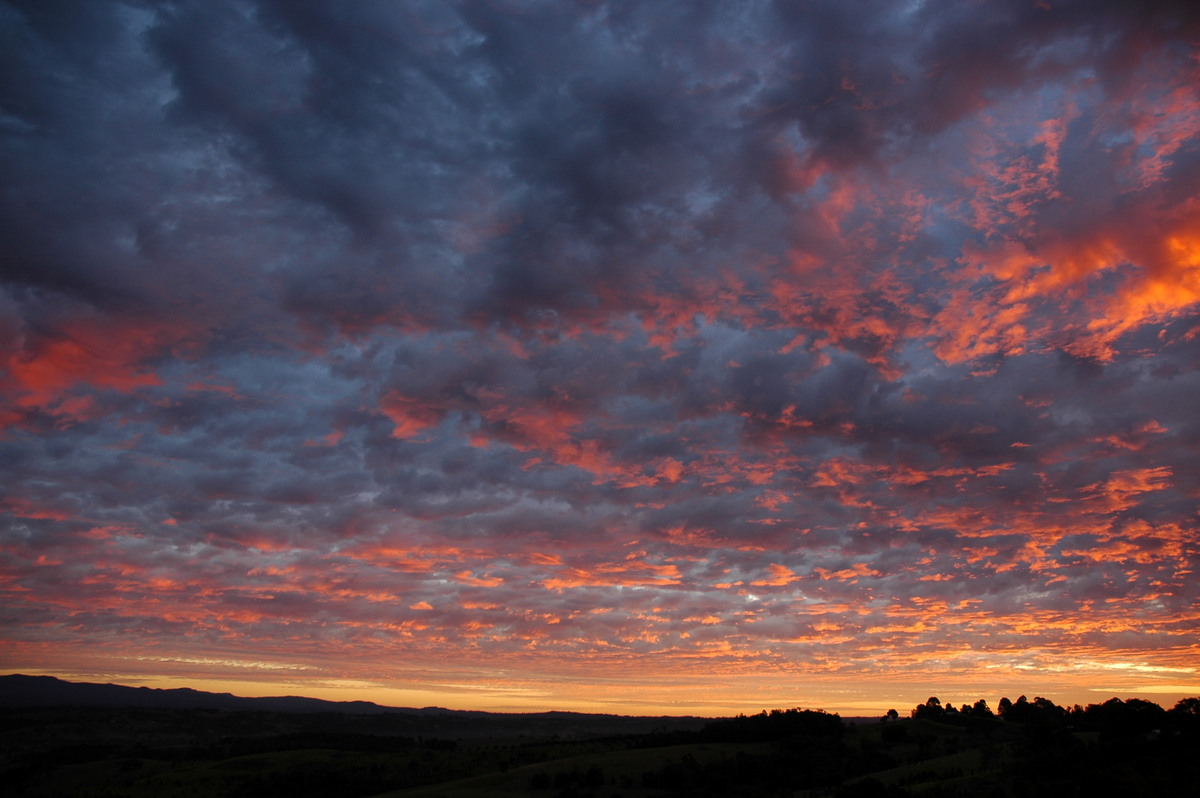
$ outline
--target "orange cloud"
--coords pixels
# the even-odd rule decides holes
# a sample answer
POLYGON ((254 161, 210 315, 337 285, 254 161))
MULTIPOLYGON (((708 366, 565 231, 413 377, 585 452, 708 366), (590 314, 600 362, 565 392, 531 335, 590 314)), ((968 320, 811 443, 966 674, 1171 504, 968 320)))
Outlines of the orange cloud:
POLYGON ((555 576, 542 580, 543 586, 550 589, 559 589, 589 586, 657 586, 678 585, 682 581, 678 566, 671 564, 655 564, 637 561, 627 561, 618 563, 601 563, 588 568, 564 568, 555 576))
POLYGON ((124 393, 161 385, 163 380, 152 368, 150 361, 164 353, 184 335, 182 327, 156 322, 121 322, 98 319, 78 320, 62 326, 52 334, 21 339, 0 364, 0 395, 9 394, 12 409, 0 414, 0 422, 19 423, 23 410, 40 410, 66 423, 94 419, 100 411, 92 397, 75 393, 81 390, 109 390, 124 393))
POLYGON ((455 574, 455 578, 462 583, 474 586, 483 587, 495 587, 504 584, 504 578, 491 576, 476 577, 469 571, 460 571, 455 574))
POLYGON ((1172 469, 1166 466, 1114 472, 1104 483, 1096 483, 1083 487, 1080 491, 1099 501, 1104 511, 1115 512, 1127 509, 1134 505, 1134 497, 1145 493, 1163 490, 1169 488, 1172 469))
POLYGON ((833 571, 820 567, 814 568, 815 572, 819 574, 822 579, 855 582, 862 577, 874 577, 881 576, 880 572, 866 563, 855 563, 849 568, 833 571))
POLYGON ((793 571, 782 565, 773 563, 768 566, 768 570, 771 575, 768 579, 753 581, 749 584, 753 586, 785 586, 800 579, 793 571))
POLYGON ((380 399, 380 411, 394 423, 392 437, 403 439, 414 438, 432 428, 440 422, 443 410, 437 406, 424 401, 407 397, 396 391, 389 391, 380 399))

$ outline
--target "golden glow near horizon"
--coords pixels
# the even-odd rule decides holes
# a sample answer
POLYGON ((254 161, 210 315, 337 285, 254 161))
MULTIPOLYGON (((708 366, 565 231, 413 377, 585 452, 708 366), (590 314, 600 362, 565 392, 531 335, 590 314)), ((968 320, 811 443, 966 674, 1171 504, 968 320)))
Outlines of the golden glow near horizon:
POLYGON ((351 680, 294 680, 260 681, 228 677, 210 678, 187 676, 82 673, 62 671, 48 674, 72 681, 94 681, 160 689, 186 688, 247 697, 301 696, 332 701, 368 701, 384 706, 404 708, 439 707, 454 710, 479 710, 495 712, 540 712, 553 709, 602 714, 719 717, 755 713, 763 709, 801 707, 835 712, 845 717, 876 717, 894 708, 903 714, 935 693, 946 703, 971 704, 982 697, 994 707, 1001 697, 1044 696, 1063 706, 1097 704, 1115 696, 1125 699, 1138 697, 1169 708, 1182 698, 1200 695, 1200 679, 1135 687, 1125 680, 1096 681, 1107 686, 1083 687, 1031 674, 979 681, 985 686, 978 689, 974 683, 904 681, 878 687, 832 680, 812 682, 799 689, 793 677, 768 678, 751 690, 738 690, 734 681, 721 679, 685 679, 683 691, 673 683, 665 685, 652 679, 636 679, 614 684, 598 680, 567 682, 560 680, 527 681, 518 676, 512 681, 467 681, 460 683, 388 683, 351 680))
POLYGON ((0 97, 0 162, 12 165, 0 205, 0 608, 0 669, 98 681, 507 711, 551 710, 718 715, 797 705, 868 716, 937 697, 958 703, 1039 694, 1065 705, 1139 694, 1166 703, 1200 692, 1200 454, 1194 398, 1200 389, 1200 26, 1178 9, 993 2, 848 10, 832 0, 819 15, 766 2, 727 4, 701 16, 653 6, 476 3, 324 10, 322 3, 268 12, 244 0, 228 15, 203 3, 148 9, 102 0, 67 25, 50 11, 0 9, 0 26, 28 95, 0 97))
POLYGON ((1111 697, 1141 697, 1169 708, 1181 698, 1200 695, 1200 676, 1194 666, 1168 667, 1128 661, 1061 661, 1033 652, 1017 652, 1003 664, 989 664, 953 677, 939 672, 896 674, 890 678, 851 679, 838 672, 815 676, 765 670, 755 672, 752 680, 739 673, 712 675, 690 670, 684 673, 629 668, 620 675, 565 676, 555 673, 477 669, 445 664, 424 669, 403 669, 397 679, 327 678, 307 675, 308 666, 277 664, 272 670, 238 664, 254 673, 233 675, 218 661, 178 661, 179 668, 143 670, 143 664, 113 662, 114 669, 100 672, 68 669, 44 673, 73 681, 98 681, 165 689, 184 687, 249 697, 296 695, 335 701, 370 701, 384 706, 513 712, 536 712, 555 709, 607 714, 724 716, 797 706, 822 709, 849 717, 882 715, 892 707, 904 712, 934 694, 957 705, 983 698, 994 706, 1001 697, 1044 696, 1062 705, 1101 703, 1111 697))

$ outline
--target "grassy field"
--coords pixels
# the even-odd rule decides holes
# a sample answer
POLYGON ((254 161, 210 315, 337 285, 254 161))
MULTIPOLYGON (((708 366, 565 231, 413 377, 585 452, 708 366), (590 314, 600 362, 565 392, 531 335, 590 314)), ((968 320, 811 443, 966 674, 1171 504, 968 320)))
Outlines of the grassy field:
POLYGON ((565 792, 602 797, 640 798, 673 794, 667 789, 643 787, 642 780, 644 773, 660 770, 664 765, 687 761, 714 764, 742 755, 759 756, 768 750, 769 744, 692 744, 649 749, 612 751, 581 754, 476 777, 456 780, 441 784, 379 794, 376 798, 445 798, 455 795, 464 798, 510 798, 540 794, 550 796, 565 792))
MULTIPOLYGON (((82 798, 203 798, 345 796, 357 798, 503 798, 511 795, 556 798, 655 798, 665 796, 832 798, 983 795, 997 798, 1099 794, 1116 785, 1124 796, 1191 796, 1200 778, 1195 731, 1078 730, 1067 725, 1025 725, 989 717, 945 719, 908 718, 887 722, 844 723, 835 716, 791 710, 649 732, 633 721, 620 734, 621 720, 602 716, 589 734, 587 718, 532 718, 524 725, 505 717, 497 735, 456 738, 404 734, 419 729, 401 721, 263 713, 56 710, 0 713, 0 783, 11 798, 75 796, 82 798)), ((446 719, 434 719, 427 728, 445 728, 446 719)))

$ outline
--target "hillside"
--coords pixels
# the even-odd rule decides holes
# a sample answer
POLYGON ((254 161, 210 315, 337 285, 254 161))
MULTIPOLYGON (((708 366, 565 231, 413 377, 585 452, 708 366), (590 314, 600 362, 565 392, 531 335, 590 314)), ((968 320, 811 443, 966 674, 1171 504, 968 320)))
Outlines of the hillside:
POLYGON ((1191 796, 1200 772, 1194 753, 1200 746, 1200 699, 1186 699, 1170 710, 1135 699, 1065 709, 1044 698, 1002 700, 995 715, 983 700, 957 709, 931 698, 903 718, 895 715, 872 722, 849 723, 822 711, 788 709, 723 719, 626 717, 569 713, 498 714, 431 709, 417 710, 283 698, 275 705, 194 691, 160 691, 0 677, 0 777, 8 795, 20 798, 85 795, 101 798, 256 796, 390 796, 474 796, 480 798, 533 795, 548 798, 648 798, 672 796, 793 796, 848 798, 856 796, 1076 796, 1117 792, 1124 796, 1191 796))

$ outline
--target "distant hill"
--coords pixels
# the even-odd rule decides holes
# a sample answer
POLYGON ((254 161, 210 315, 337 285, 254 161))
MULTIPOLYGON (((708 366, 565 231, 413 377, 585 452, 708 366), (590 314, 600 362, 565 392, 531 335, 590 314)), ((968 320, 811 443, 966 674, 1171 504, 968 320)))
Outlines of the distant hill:
POLYGON ((435 707, 403 708, 383 706, 367 701, 338 702, 297 696, 265 697, 241 697, 226 693, 214 693, 185 688, 165 689, 64 681, 52 676, 0 675, 0 709, 82 708, 182 710, 197 709, 291 714, 332 713, 356 716, 386 716, 399 721, 405 717, 420 723, 421 733, 439 735, 454 733, 461 735, 519 733, 534 729, 570 737, 579 735, 645 733, 659 729, 698 729, 708 720, 694 717, 626 716, 554 711, 535 713, 496 713, 435 707))
POLYGON ((48 676, 33 676, 16 674, 0 676, 0 708, 72 707, 243 710, 273 712, 333 712, 353 714, 373 714, 403 712, 421 714, 454 712, 439 708, 411 709, 392 708, 365 701, 338 702, 295 696, 269 697, 240 697, 227 693, 214 693, 185 688, 164 689, 106 684, 71 682, 48 676))
POLYGON ((699 730, 709 721, 705 718, 629 716, 566 712, 498 713, 428 707, 419 709, 388 707, 365 701, 337 702, 295 696, 251 698, 184 688, 165 689, 71 682, 47 676, 5 675, 0 676, 0 735, 0 767, 3 771, 4 751, 35 743, 23 737, 19 729, 44 728, 55 740, 83 742, 103 740, 110 744, 150 745, 154 741, 172 740, 178 744, 205 745, 224 738, 260 740, 277 737, 285 742, 298 734, 373 736, 453 740, 506 739, 577 739, 699 730))

